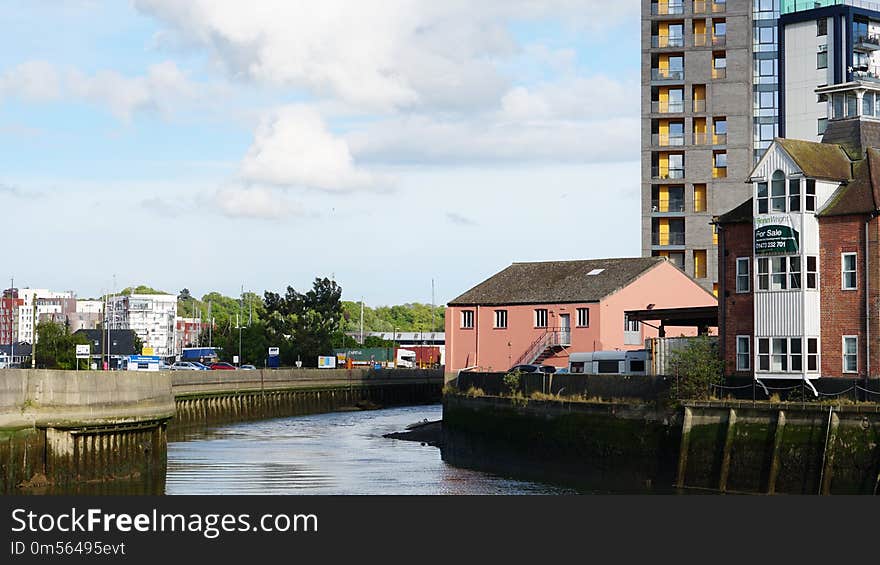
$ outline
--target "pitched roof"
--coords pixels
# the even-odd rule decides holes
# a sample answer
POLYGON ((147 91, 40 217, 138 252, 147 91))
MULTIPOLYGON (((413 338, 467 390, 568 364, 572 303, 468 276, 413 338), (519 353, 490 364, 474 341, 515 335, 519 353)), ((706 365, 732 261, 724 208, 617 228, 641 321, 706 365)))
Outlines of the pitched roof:
POLYGON ((753 199, 750 198, 730 211, 717 217, 716 221, 720 224, 741 223, 753 223, 753 199))
POLYGON ((820 216, 835 216, 855 214, 867 214, 876 210, 875 195, 875 178, 880 168, 880 156, 876 150, 868 148, 867 157, 853 163, 853 179, 848 183, 844 183, 833 193, 824 207, 816 214, 820 216))
POLYGON ((833 143, 820 143, 795 139, 777 138, 773 140, 785 150, 807 177, 826 180, 845 181, 851 178, 851 162, 849 157, 840 145, 833 143))
POLYGON ((626 286, 652 268, 666 261, 664 257, 644 257, 585 260, 515 263, 486 280, 449 302, 449 306, 478 305, 529 304, 579 302, 595 302, 626 286), (600 270, 597 274, 588 274, 600 270))

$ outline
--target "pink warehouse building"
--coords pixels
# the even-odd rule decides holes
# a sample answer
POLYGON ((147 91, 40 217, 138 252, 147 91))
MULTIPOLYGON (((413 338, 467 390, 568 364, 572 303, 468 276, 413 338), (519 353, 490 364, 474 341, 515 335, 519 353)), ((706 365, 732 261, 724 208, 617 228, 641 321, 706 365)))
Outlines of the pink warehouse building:
MULTIPOLYGON (((476 367, 489 371, 504 371, 517 364, 542 363, 562 367, 567 366, 569 352, 577 352, 640 349, 647 338, 657 337, 658 329, 626 319, 625 311, 632 310, 709 306, 717 306, 717 299, 664 257, 647 257, 569 261, 515 263, 451 301, 446 310, 446 372, 453 372, 466 367, 476 367)), ((694 335, 694 328, 666 327, 666 336, 694 335)))

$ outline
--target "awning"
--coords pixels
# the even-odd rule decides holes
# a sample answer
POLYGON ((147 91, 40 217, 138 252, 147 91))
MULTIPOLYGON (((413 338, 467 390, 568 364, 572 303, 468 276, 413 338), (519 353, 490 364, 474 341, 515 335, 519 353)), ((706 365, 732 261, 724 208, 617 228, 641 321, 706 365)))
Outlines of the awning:
POLYGON ((702 307, 691 307, 656 309, 630 310, 625 312, 628 320, 646 322, 659 321, 660 329, 666 326, 687 327, 696 327, 701 329, 701 333, 705 332, 709 327, 718 327, 719 310, 718 306, 704 306, 702 307))

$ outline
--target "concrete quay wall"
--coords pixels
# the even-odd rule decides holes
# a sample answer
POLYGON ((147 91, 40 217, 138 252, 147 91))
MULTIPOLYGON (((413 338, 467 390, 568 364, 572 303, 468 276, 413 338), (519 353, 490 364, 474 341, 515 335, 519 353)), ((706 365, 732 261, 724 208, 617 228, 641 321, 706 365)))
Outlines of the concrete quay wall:
POLYGON ((200 425, 327 412, 343 409, 364 409, 395 405, 435 403, 441 401, 443 378, 441 371, 400 369, 391 371, 294 369, 289 370, 188 372, 174 373, 172 387, 175 396, 177 415, 171 427, 175 429, 190 425, 200 425))
POLYGON ((765 494, 878 494, 880 485, 880 407, 871 405, 814 405, 735 402, 691 403, 675 408, 635 402, 569 402, 485 396, 444 395, 444 459, 452 464, 499 472, 528 473, 537 469, 590 490, 624 492, 695 490, 765 494))
POLYGON ((143 374, 118 372, 31 370, 0 370, 0 493, 12 492, 19 488, 37 489, 86 482, 101 482, 119 479, 135 479, 156 484, 164 482, 167 445, 166 425, 176 412, 169 374, 143 374))

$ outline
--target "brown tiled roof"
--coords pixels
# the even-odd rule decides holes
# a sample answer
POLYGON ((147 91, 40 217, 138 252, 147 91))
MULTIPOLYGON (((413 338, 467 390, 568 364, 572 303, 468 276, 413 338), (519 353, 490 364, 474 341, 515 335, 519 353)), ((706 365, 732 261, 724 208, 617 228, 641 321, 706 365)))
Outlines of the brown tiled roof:
POLYGON ((753 199, 750 198, 735 208, 722 215, 717 217, 716 222, 719 224, 742 223, 752 223, 754 218, 753 211, 753 199))
POLYGON ((871 169, 876 169, 880 164, 877 160, 876 150, 869 149, 867 158, 853 163, 853 179, 848 183, 842 184, 831 196, 826 204, 816 215, 820 216, 834 216, 870 213, 876 209, 873 192, 871 169))
POLYGON ((826 180, 845 181, 851 178, 850 158, 840 145, 833 143, 820 143, 794 139, 777 138, 773 140, 780 145, 791 157, 807 177, 826 180))
POLYGON ((621 258, 586 260, 514 263, 508 267, 449 302, 449 306, 596 302, 624 287, 667 259, 660 257, 645 257, 641 258, 621 258), (594 275, 587 274, 596 269, 603 269, 601 273, 594 275))

